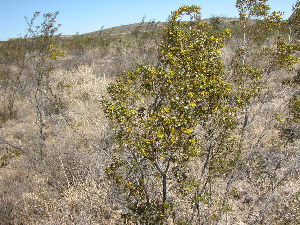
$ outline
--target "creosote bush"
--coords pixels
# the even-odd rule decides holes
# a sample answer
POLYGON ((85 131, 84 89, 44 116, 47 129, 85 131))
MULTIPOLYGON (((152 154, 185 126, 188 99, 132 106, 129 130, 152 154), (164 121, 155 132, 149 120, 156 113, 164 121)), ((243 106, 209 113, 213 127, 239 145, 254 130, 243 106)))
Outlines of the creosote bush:
MULTIPOLYGON (((124 208, 123 220, 151 224, 164 223, 172 218, 174 223, 214 223, 223 221, 223 216, 232 210, 229 199, 234 195, 235 186, 241 175, 241 171, 256 171, 257 179, 264 179, 261 170, 272 170, 274 166, 267 163, 261 146, 268 145, 270 149, 275 147, 273 143, 269 145, 268 140, 262 140, 263 134, 254 134, 251 125, 256 116, 254 112, 250 118, 249 111, 256 107, 261 97, 265 84, 275 69, 287 69, 292 70, 299 59, 294 55, 298 48, 290 42, 286 42, 280 37, 281 12, 269 13, 270 8, 264 1, 237 1, 236 6, 240 13, 240 22, 242 30, 242 41, 231 61, 229 72, 225 72, 220 52, 231 32, 228 28, 220 33, 201 21, 200 6, 184 6, 171 13, 163 35, 163 41, 159 44, 158 62, 156 66, 146 65, 137 65, 136 69, 119 75, 116 81, 108 86, 109 98, 105 98, 102 102, 106 116, 110 119, 115 135, 115 146, 112 152, 112 162, 106 169, 106 173, 118 195, 119 202, 124 208), (278 37, 277 42, 266 47, 262 45, 275 33, 278 37), (189 22, 180 21, 185 16, 191 17, 189 22), (263 59, 260 63, 254 58, 259 55, 263 59), (200 168, 194 175, 191 171, 196 167, 200 168), (254 135, 259 135, 256 141, 251 140, 254 135), (254 18, 260 18, 255 22, 249 20, 254 18), (215 188, 223 185, 224 188, 215 188)), ((253 183, 253 188, 261 188, 256 205, 266 195, 270 193, 269 186, 283 184, 271 179, 265 190, 260 183, 253 183)), ((252 218, 253 208, 249 208, 248 221, 261 221, 263 209, 252 218)), ((284 121, 278 115, 275 120, 284 121)), ((281 162, 290 160, 292 158, 285 158, 281 162)), ((269 129, 267 124, 263 130, 269 129)), ((287 150, 293 152, 293 148, 287 150)))
MULTIPOLYGON (((224 40, 230 36, 229 28, 222 32, 209 33, 210 26, 201 22, 200 17, 200 8, 196 6, 183 6, 171 14, 168 24, 164 32, 164 39, 159 48, 159 62, 156 67, 143 65, 138 65, 134 71, 120 75, 115 83, 111 84, 108 89, 110 99, 102 101, 106 115, 110 118, 115 132, 116 147, 114 151, 116 155, 114 162, 105 170, 108 176, 126 196, 125 202, 129 210, 128 214, 124 215, 126 219, 140 220, 146 223, 159 223, 166 220, 178 204, 177 199, 172 199, 170 192, 178 193, 183 199, 186 191, 198 189, 199 181, 190 177, 188 173, 188 165, 193 158, 205 157, 204 143, 200 141, 201 132, 205 132, 208 139, 212 123, 222 132, 222 148, 220 154, 229 158, 221 161, 216 161, 214 169, 216 174, 229 170, 233 159, 229 147, 235 141, 230 135, 230 130, 235 127, 235 115, 238 109, 237 102, 228 102, 231 85, 224 80, 223 66, 220 53, 224 40), (192 19, 188 22, 183 22, 179 20, 184 15, 189 15, 192 19), (171 192, 170 185, 171 179, 174 183, 171 192)), ((196 195, 189 200, 199 201, 196 195)))

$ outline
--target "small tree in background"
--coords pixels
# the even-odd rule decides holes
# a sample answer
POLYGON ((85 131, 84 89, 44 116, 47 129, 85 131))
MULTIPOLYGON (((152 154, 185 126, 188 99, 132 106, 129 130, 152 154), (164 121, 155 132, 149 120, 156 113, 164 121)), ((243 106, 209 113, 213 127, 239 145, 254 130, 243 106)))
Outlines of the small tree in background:
MULTIPOLYGON (((296 108, 289 103, 295 99, 294 94, 297 93, 298 85, 282 86, 281 89, 272 90, 274 94, 271 97, 268 93, 268 86, 278 71, 283 74, 289 76, 295 72, 295 66, 300 60, 296 55, 299 49, 295 43, 295 30, 292 24, 297 24, 297 20, 291 18, 297 18, 297 10, 298 0, 294 8, 293 14, 288 22, 290 30, 287 40, 282 17, 283 12, 270 12, 270 8, 267 4, 267 0, 237 0, 236 6, 240 14, 240 23, 243 28, 243 40, 236 46, 238 46, 230 67, 231 76, 229 76, 229 82, 235 87, 238 99, 242 109, 240 117, 239 148, 241 152, 241 156, 236 162, 237 166, 228 180, 226 187, 226 194, 234 189, 234 183, 241 179, 242 174, 249 174, 245 180, 256 194, 250 198, 254 201, 249 206, 247 210, 246 223, 273 223, 272 218, 263 216, 266 212, 273 208, 272 204, 277 201, 281 203, 280 187, 284 186, 285 182, 293 178, 293 172, 297 171, 297 167, 293 162, 296 160, 294 155, 299 151, 297 145, 291 144, 285 139, 276 135, 275 131, 287 125, 289 118, 288 110, 296 108), (284 102, 273 107, 268 103, 277 101, 284 98, 284 102), (261 131, 257 132, 257 127, 261 127, 261 131), (251 178, 254 174, 255 179, 251 178)), ((227 196, 225 199, 227 203, 227 196)))
POLYGON ((43 20, 40 25, 34 25, 41 12, 36 12, 30 20, 26 19, 28 26, 27 33, 24 38, 25 50, 23 60, 19 67, 20 69, 16 76, 14 81, 16 90, 24 97, 25 97, 34 108, 37 116, 37 123, 39 127, 39 133, 40 141, 39 152, 41 159, 43 156, 43 152, 45 137, 44 130, 45 124, 45 117, 58 111, 61 105, 58 97, 54 94, 53 89, 50 83, 51 79, 50 74, 53 69, 53 61, 57 61, 59 57, 65 56, 59 50, 54 48, 56 41, 59 36, 55 36, 60 25, 56 26, 56 18, 59 12, 53 13, 48 13, 43 15, 43 20))

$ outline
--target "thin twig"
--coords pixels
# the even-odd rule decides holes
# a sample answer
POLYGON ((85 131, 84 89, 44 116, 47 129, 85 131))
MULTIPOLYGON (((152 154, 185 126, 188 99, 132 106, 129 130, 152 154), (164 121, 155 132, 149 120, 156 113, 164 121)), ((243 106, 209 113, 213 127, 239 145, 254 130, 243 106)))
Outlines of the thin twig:
POLYGON ((9 142, 0 136, 0 141, 12 147, 25 154, 26 154, 26 150, 25 152, 22 148, 15 145, 9 142))

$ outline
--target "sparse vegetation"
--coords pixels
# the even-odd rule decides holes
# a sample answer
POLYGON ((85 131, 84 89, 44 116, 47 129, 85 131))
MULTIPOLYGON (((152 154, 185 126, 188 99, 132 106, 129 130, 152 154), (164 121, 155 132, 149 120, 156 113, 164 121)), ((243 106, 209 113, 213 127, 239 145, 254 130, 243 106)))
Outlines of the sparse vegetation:
POLYGON ((171 14, 167 23, 146 22, 98 31, 88 34, 65 37, 57 34, 56 13, 44 14, 42 23, 37 28, 35 22, 40 13, 36 13, 28 23, 28 32, 26 37, 0 42, 0 224, 274 224, 299 224, 299 148, 300 144, 299 35, 300 1, 296 0, 291 17, 284 21, 280 12, 271 12, 266 0, 237 0, 236 6, 240 14, 240 19, 214 17, 202 21, 199 6, 183 6, 171 14), (180 20, 188 15, 189 21, 180 20))

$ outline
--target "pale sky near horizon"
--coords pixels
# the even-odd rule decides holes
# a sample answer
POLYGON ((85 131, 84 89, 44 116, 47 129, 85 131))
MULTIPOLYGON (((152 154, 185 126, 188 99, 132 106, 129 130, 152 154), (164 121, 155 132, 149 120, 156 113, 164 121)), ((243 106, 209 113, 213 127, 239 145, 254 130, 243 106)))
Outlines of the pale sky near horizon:
MULTIPOLYGON (((191 5, 193 4, 201 6, 202 18, 207 18, 215 16, 238 17, 238 13, 235 7, 236 0, 124 0, 34 0, 0 0, 0 41, 4 41, 13 38, 24 36, 27 26, 24 16, 31 18, 35 11, 41 11, 41 13, 45 13, 59 11, 57 19, 57 24, 62 24, 58 31, 64 35, 72 35, 77 33, 81 34, 100 30, 102 26, 107 28, 141 22, 144 16, 146 21, 152 21, 152 20, 164 22, 166 21, 171 11, 176 9, 183 5, 191 5)), ((284 19, 287 19, 291 14, 292 5, 296 3, 296 0, 269 0, 268 3, 273 11, 281 11, 285 12, 284 19)))

